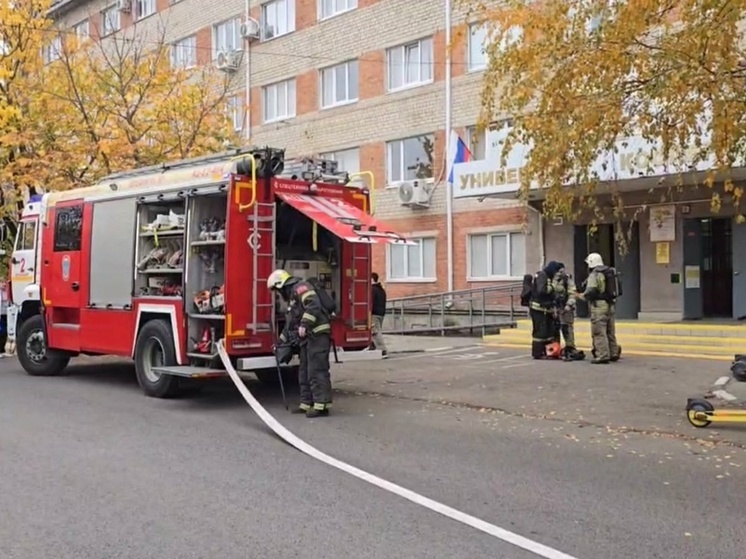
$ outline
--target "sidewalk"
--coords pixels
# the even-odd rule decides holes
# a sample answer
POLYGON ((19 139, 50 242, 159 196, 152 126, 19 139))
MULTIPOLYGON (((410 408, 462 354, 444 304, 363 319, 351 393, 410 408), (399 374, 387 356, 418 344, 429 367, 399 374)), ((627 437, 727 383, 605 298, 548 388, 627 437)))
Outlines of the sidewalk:
MULTIPOLYGON (((474 407, 486 413, 497 411, 512 415, 547 419, 579 426, 595 426, 617 434, 621 438, 631 431, 693 439, 724 441, 746 446, 746 427, 723 425, 696 430, 687 421, 684 410, 688 397, 700 397, 712 392, 716 379, 730 375, 727 364, 715 361, 625 355, 619 363, 596 367, 588 362, 533 361, 521 350, 486 347, 473 338, 426 338, 407 336, 386 336, 392 358, 379 362, 349 363, 334 369, 335 388, 351 392, 376 393, 394 397, 474 407), (431 350, 418 353, 396 355, 395 350, 431 350)), ((746 383, 736 383, 744 387, 741 391, 746 399, 746 383)))

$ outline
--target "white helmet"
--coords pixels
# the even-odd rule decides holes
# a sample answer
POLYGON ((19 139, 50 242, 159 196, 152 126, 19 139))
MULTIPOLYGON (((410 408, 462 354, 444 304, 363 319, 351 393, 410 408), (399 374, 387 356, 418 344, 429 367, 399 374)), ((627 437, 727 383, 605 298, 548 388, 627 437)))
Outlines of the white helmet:
POLYGON ((272 272, 268 278, 267 283, 268 289, 273 290, 278 290, 282 288, 285 284, 292 276, 286 271, 282 269, 279 269, 272 272))
POLYGON ((603 259, 599 253, 590 253, 585 260, 585 262, 588 266, 588 267, 592 269, 604 265, 603 259))

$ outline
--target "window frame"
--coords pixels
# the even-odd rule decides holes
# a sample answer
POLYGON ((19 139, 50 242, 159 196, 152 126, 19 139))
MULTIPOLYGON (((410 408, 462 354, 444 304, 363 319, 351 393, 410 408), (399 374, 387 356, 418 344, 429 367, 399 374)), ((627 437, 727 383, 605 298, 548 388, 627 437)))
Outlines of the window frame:
POLYGON ((387 93, 393 93, 434 83, 434 66, 433 62, 434 52, 434 41, 433 36, 428 36, 386 49, 386 89, 387 93), (419 46, 419 67, 420 79, 407 84, 407 49, 415 45, 419 46), (395 66, 392 62, 392 56, 395 51, 401 51, 401 85, 397 86, 392 86, 392 76, 395 66), (429 77, 422 80, 422 74, 423 62, 422 64, 423 43, 429 44, 429 77))
POLYGON ((43 47, 43 59, 46 64, 48 64, 61 59, 63 48, 62 36, 57 33, 48 44, 43 47))
POLYGON ((466 245, 467 257, 466 278, 467 282, 510 281, 521 280, 525 273, 526 265, 525 263, 527 235, 523 231, 517 230, 511 230, 507 231, 499 231, 477 232, 466 234, 466 245), (473 261, 472 250, 472 237, 487 237, 488 243, 486 254, 488 275, 484 277, 472 275, 472 265, 473 261), (508 269, 508 275, 496 275, 492 274, 493 266, 493 250, 492 245, 494 237, 503 237, 507 238, 505 256, 508 269), (524 257, 523 270, 517 275, 512 268, 512 236, 519 236, 523 237, 524 243, 524 257))
POLYGON ((80 204, 58 207, 55 210, 53 238, 53 252, 76 252, 81 250, 82 242, 83 216, 83 210, 84 206, 81 202, 80 204), (73 233, 72 237, 74 237, 71 242, 69 241, 65 244, 61 244, 60 238, 60 228, 61 218, 64 214, 69 220, 72 213, 72 219, 77 219, 77 232, 73 233))
MULTIPOLYGON (((296 4, 295 0, 271 0, 260 5, 260 40, 264 42, 288 35, 296 31, 296 4), (270 6, 274 7, 280 4, 281 2, 285 4, 285 11, 287 20, 285 21, 286 29, 284 32, 275 32, 272 36, 267 37, 266 31, 268 27, 267 20, 267 10, 270 6)), ((274 18, 279 22, 279 18, 274 18)), ((277 11, 275 7, 275 12, 277 11)))
POLYGON ((438 262, 437 245, 437 235, 416 235, 408 238, 408 241, 418 243, 420 248, 420 258, 421 276, 414 276, 410 274, 409 267, 409 257, 408 252, 405 252, 405 263, 407 275, 403 277, 392 277, 392 252, 395 248, 401 248, 406 251, 410 250, 411 245, 397 244, 393 243, 387 244, 386 257, 386 274, 388 283, 433 283, 437 282, 437 266, 438 262), (425 252, 424 248, 426 242, 432 242, 433 266, 434 276, 425 276, 426 266, 425 252))
POLYGON ((348 105, 353 104, 359 101, 359 64, 357 59, 352 59, 330 66, 323 68, 319 70, 319 106, 321 110, 325 110, 348 105), (341 66, 345 66, 346 80, 346 91, 348 98, 342 101, 335 100, 328 105, 324 104, 325 78, 326 73, 329 72, 332 79, 333 79, 332 90, 336 95, 337 86, 336 81, 336 71, 341 66), (350 64, 356 65, 357 84, 355 82, 355 93, 354 97, 350 97, 350 64))
POLYGON ((327 14, 325 14, 323 8, 325 0, 318 0, 317 5, 317 21, 325 21, 330 19, 344 14, 353 11, 358 8, 358 0, 344 0, 348 6, 344 9, 327 14))
MULTIPOLYGON (((262 120, 263 124, 285 121, 297 117, 297 86, 295 77, 288 79, 275 82, 262 86, 262 120), (282 85, 286 86, 286 90, 285 94, 288 113, 281 115, 277 115, 271 118, 267 118, 267 94, 270 88, 275 88, 274 90, 276 93, 276 88, 282 85), (290 86, 292 86, 292 106, 290 106, 290 86)), ((275 99, 275 105, 278 105, 275 99)))
POLYGON ((13 248, 15 252, 27 251, 35 251, 37 244, 39 220, 37 219, 20 221, 13 248), (26 235, 28 226, 33 226, 33 243, 31 247, 26 246, 25 242, 28 240, 26 235), (19 246, 19 241, 23 243, 23 246, 19 246))
POLYGON ((101 18, 102 38, 113 34, 121 30, 121 14, 118 9, 116 4, 105 7, 101 12, 101 18), (106 24, 107 20, 107 14, 115 14, 116 18, 116 26, 112 29, 108 29, 106 24))
POLYGON ((72 27, 72 31, 76 37, 78 42, 84 42, 90 38, 90 21, 87 17, 86 19, 82 20, 76 24, 72 27))
MULTIPOLYGON (((416 178, 410 179, 404 177, 407 171, 404 159, 404 143, 408 140, 418 140, 421 138, 429 137, 434 143, 435 139, 435 133, 430 133, 415 136, 410 136, 403 138, 399 138, 386 142, 386 158, 385 162, 386 178, 386 188, 395 188, 403 182, 411 180, 417 180, 422 181, 428 184, 434 182, 434 168, 433 169, 433 176, 420 179, 416 178), (392 152, 393 144, 400 143, 401 179, 393 180, 391 172, 392 152)), ((432 162, 434 167, 435 161, 432 162)))
POLYGON ((235 52, 241 50, 242 46, 242 38, 240 35, 240 29, 241 21, 239 17, 232 17, 216 23, 212 25, 212 47, 213 61, 217 60, 218 54, 221 52, 235 52), (228 29, 228 25, 232 25, 232 32, 234 45, 232 49, 224 48, 219 43, 219 29, 223 28, 228 29))
POLYGON ((246 107, 245 96, 242 94, 237 94, 228 98, 227 110, 233 127, 233 132, 239 132, 243 131, 246 124, 246 107), (237 117, 241 118, 237 121, 237 117))
POLYGON ((192 34, 175 41, 171 46, 171 64, 172 68, 176 68, 186 70, 197 66, 197 38, 196 34, 192 34), (189 52, 192 59, 189 64, 183 65, 178 64, 176 53, 179 52, 183 54, 184 51, 189 52), (191 44, 186 46, 185 44, 188 40, 191 44))
POLYGON ((157 13, 158 11, 157 0, 134 0, 135 8, 134 21, 140 21, 157 13), (147 7, 149 9, 148 13, 144 13, 142 9, 143 7, 147 7))
POLYGON ((488 65, 488 54, 484 51, 487 40, 487 32, 484 24, 479 22, 475 22, 470 24, 468 28, 467 49, 467 72, 477 72, 484 71, 488 65), (472 60, 472 52, 474 37, 474 31, 477 29, 483 30, 484 36, 482 46, 482 52, 484 59, 481 65, 475 65, 472 60))

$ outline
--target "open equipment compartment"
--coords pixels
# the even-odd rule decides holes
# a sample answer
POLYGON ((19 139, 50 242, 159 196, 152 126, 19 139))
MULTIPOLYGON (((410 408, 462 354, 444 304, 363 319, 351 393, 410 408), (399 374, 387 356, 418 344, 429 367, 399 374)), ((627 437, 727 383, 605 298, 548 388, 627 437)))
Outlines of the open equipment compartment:
MULTIPOLYGON (((284 201, 277 199, 277 227, 275 237, 276 248, 275 253, 277 268, 285 269, 291 274, 304 280, 315 278, 340 307, 341 281, 340 254, 341 242, 338 237, 284 201)), ((280 330, 284 325, 286 306, 284 302, 278 301, 277 316, 280 330)))
POLYGON ((223 338, 225 330, 225 302, 224 293, 225 275, 226 221, 227 193, 222 190, 214 193, 193 196, 190 198, 188 239, 187 268, 185 291, 186 310, 188 318, 188 331, 187 352, 190 362, 212 366, 218 366, 219 359, 214 343, 223 338))
POLYGON ((181 193, 175 193, 169 197, 162 195, 151 197, 142 197, 138 199, 137 231, 138 239, 135 260, 135 297, 181 297, 183 292, 184 270, 185 200, 181 193))

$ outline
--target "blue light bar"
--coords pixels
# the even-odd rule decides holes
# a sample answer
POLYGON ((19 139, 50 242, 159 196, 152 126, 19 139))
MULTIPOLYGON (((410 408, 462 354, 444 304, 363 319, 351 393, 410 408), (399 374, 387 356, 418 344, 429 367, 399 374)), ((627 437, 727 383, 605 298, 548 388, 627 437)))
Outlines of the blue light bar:
POLYGON ((43 195, 31 195, 29 199, 29 203, 41 202, 43 195))

